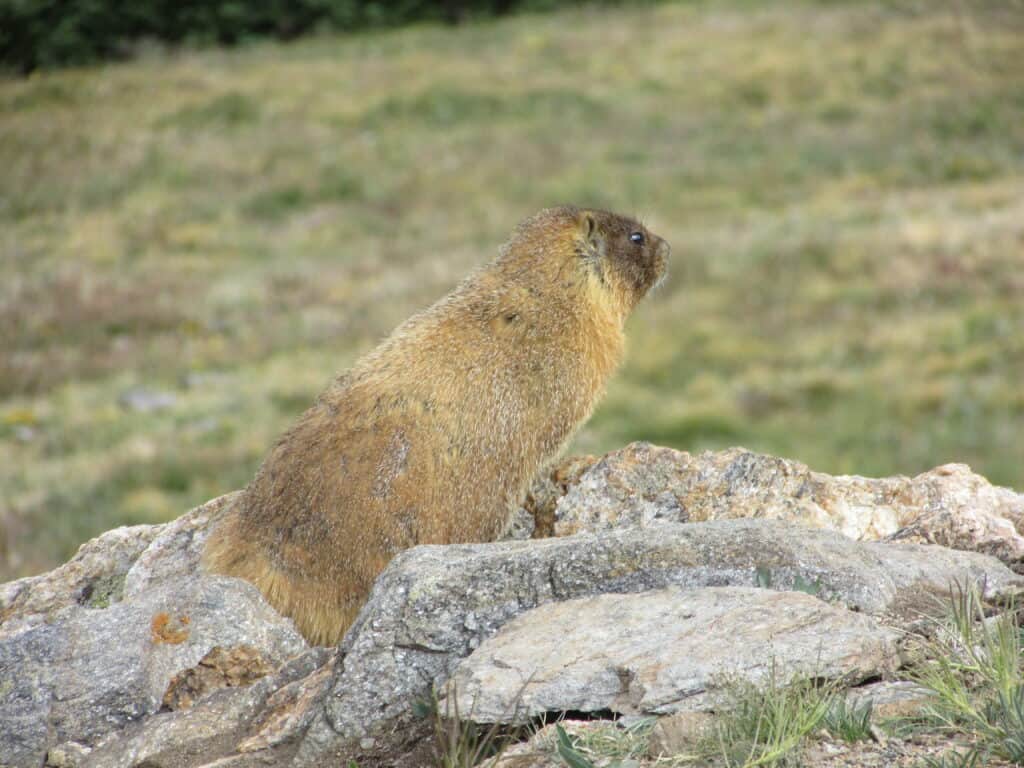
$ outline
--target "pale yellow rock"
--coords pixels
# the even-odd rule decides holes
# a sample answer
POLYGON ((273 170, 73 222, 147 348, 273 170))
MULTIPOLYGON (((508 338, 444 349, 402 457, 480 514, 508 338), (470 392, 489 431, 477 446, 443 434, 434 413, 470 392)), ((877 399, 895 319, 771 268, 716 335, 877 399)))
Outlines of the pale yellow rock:
POLYGON ((754 453, 741 448, 695 454, 635 442, 598 460, 570 486, 555 508, 554 534, 559 536, 632 524, 647 525, 663 520, 687 522, 742 518, 780 519, 836 531, 856 540, 899 539, 991 554, 1014 567, 1024 563, 1024 539, 1015 525, 1024 521, 1024 495, 995 486, 963 464, 946 464, 914 477, 896 476, 876 479, 857 476, 834 476, 814 471, 801 462, 754 453))

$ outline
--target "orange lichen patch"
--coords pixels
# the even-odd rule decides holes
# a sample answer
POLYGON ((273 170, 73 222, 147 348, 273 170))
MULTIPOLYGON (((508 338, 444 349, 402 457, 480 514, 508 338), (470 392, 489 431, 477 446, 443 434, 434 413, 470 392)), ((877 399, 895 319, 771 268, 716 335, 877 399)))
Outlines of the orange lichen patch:
POLYGON ((154 615, 151 624, 151 633, 152 641, 156 644, 162 643, 179 644, 185 641, 189 635, 189 630, 187 626, 190 622, 189 616, 184 615, 173 617, 164 611, 154 615))

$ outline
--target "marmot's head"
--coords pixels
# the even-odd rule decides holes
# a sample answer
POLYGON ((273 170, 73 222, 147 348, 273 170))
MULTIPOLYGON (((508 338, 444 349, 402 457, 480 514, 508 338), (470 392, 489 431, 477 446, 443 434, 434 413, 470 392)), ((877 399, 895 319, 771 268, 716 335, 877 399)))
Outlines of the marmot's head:
POLYGON ((623 319, 657 282, 665 275, 670 248, 668 243, 631 218, 606 211, 572 206, 562 206, 543 210, 522 222, 503 249, 498 261, 503 280, 517 284, 527 283, 530 293, 542 303, 557 299, 567 291, 580 288, 606 306, 613 307, 623 319))
POLYGON ((578 230, 578 254, 601 282, 622 296, 628 312, 666 273, 670 246, 665 240, 649 231, 639 222, 631 218, 602 210, 578 209, 575 214, 578 230))

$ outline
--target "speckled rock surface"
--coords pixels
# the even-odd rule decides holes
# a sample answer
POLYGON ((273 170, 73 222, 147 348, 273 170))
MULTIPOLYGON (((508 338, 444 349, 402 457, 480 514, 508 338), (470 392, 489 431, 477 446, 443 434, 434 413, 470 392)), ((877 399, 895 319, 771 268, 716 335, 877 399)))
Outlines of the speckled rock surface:
POLYGON ((281 743, 305 726, 311 716, 310 705, 319 699, 333 666, 331 650, 315 647, 287 662, 275 675, 263 677, 250 685, 222 689, 185 709, 162 712, 130 726, 91 750, 87 756, 75 762, 73 768, 131 768, 142 765, 164 768, 192 768, 206 763, 219 755, 268 749, 281 743))
POLYGON ((140 555, 125 575, 124 596, 130 596, 142 593, 151 587, 196 573, 199 569, 199 562, 203 545, 212 525, 240 493, 234 492, 223 495, 193 509, 175 520, 161 526, 150 544, 140 555))
POLYGON ((237 494, 232 493, 214 499, 163 525, 142 525, 113 529, 83 544, 71 560, 50 572, 0 585, 0 639, 45 622, 69 606, 104 608, 122 600, 125 596, 142 592, 150 585, 176 577, 183 577, 196 571, 202 542, 210 523, 237 494))
POLYGON ((99 607, 121 600, 125 576, 133 564, 160 531, 160 525, 140 525, 113 529, 83 544, 71 560, 54 570, 38 576, 28 577, 0 585, 0 638, 43 623, 62 609, 72 605, 89 605, 99 607))
POLYGON ((893 537, 991 554, 1018 568, 1024 560, 1024 539, 1014 526, 1024 520, 1024 495, 992 485, 961 463, 944 465, 915 477, 864 478, 857 476, 833 476, 813 471, 800 462, 753 453, 740 448, 695 454, 635 442, 606 456, 585 471, 555 504, 554 533, 560 536, 633 524, 646 525, 663 520, 686 522, 741 518, 785 519, 836 531, 857 540, 877 540, 893 537))
POLYGON ((706 738, 712 731, 715 716, 710 712, 694 711, 683 711, 659 718, 649 733, 648 755, 655 758, 693 752, 702 740, 706 738))
POLYGON ((866 615, 831 606, 808 594, 739 587, 715 587, 685 590, 672 588, 636 594, 608 594, 543 605, 514 618, 458 665, 447 690, 446 706, 456 698, 458 711, 481 723, 522 722, 548 712, 609 710, 620 715, 662 715, 687 710, 709 710, 720 704, 721 689, 734 679, 763 685, 773 673, 780 684, 798 676, 855 681, 892 674, 898 665, 897 632, 866 615))
POLYGON ((6 613, 0 632, 0 751, 5 767, 39 766, 47 749, 67 741, 93 744, 105 735, 158 711, 171 678, 194 665, 215 646, 250 646, 273 667, 308 647, 289 621, 272 610, 253 586, 234 579, 194 574, 198 548, 190 529, 202 528, 223 502, 223 496, 167 525, 116 529, 84 545, 74 560, 50 573, 5 585, 6 613), (132 575, 139 568, 166 573, 166 579, 141 578, 147 588, 133 586, 132 575))

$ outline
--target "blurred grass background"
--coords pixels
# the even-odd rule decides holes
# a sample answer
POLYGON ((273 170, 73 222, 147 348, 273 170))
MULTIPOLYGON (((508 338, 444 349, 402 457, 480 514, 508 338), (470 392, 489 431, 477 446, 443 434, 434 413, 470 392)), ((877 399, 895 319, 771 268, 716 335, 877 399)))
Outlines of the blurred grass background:
POLYGON ((842 2, 711 0, 707 2, 576 9, 447 27, 431 25, 222 50, 145 55, 133 62, 0 81, 0 580, 45 570, 66 559, 83 540, 117 524, 164 521, 209 498, 244 485, 273 441, 331 379, 409 314, 442 295, 473 266, 492 257, 518 220, 547 205, 570 201, 636 213, 674 245, 670 279, 631 319, 629 358, 572 451, 601 452, 640 438, 693 451, 736 444, 794 458, 831 473, 909 474, 961 460, 998 483, 1024 488, 1024 9, 1020 2, 842 2))

